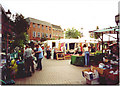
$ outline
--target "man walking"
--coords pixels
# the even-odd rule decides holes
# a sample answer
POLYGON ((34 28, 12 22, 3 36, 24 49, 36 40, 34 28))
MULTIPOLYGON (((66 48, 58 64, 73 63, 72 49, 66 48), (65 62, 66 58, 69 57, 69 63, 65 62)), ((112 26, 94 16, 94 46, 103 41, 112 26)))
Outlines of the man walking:
POLYGON ((37 65, 36 70, 42 70, 42 63, 41 63, 43 56, 43 51, 41 47, 40 47, 37 43, 36 48, 39 50, 34 53, 39 54, 38 57, 37 61, 37 65))

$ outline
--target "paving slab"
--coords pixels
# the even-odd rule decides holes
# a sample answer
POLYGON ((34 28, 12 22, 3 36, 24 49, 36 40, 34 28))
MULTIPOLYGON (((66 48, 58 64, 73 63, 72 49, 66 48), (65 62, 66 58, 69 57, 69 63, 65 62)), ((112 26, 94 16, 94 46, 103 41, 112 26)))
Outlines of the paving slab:
POLYGON ((43 69, 40 71, 36 70, 35 73, 33 73, 31 77, 27 77, 19 79, 15 79, 15 83, 18 84, 22 85, 23 83, 23 85, 28 84, 79 84, 81 85, 86 84, 86 80, 82 75, 82 70, 84 70, 90 67, 83 67, 77 66, 70 64, 70 61, 72 60, 56 60, 43 58, 42 63, 43 69))

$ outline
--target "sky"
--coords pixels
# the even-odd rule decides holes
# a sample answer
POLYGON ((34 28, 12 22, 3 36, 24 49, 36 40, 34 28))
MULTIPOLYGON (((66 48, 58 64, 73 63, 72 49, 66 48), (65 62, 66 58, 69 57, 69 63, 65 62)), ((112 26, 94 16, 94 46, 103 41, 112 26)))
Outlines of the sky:
POLYGON ((88 31, 95 30, 98 25, 99 29, 107 28, 111 26, 116 26, 115 19, 115 15, 119 14, 118 13, 118 3, 120 0, 0 0, 0 2, 5 10, 7 11, 9 8, 12 13, 21 13, 25 18, 30 17, 44 21, 50 22, 52 24, 59 25, 63 28, 62 29, 72 28, 73 27, 78 30, 82 32, 83 32, 84 36, 88 35, 88 31), (83 28, 83 31, 79 30, 82 28, 83 28))

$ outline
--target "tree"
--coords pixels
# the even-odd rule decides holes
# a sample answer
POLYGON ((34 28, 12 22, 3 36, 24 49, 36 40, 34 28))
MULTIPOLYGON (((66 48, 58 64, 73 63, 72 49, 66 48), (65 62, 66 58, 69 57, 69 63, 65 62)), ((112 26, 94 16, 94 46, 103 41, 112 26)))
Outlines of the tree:
POLYGON ((83 28, 80 29, 83 30, 83 28))
POLYGON ((28 41, 28 39, 27 30, 29 26, 28 22, 24 19, 24 17, 21 13, 20 15, 18 14, 15 15, 14 27, 13 31, 15 34, 15 39, 13 40, 15 40, 13 44, 13 47, 19 46, 17 47, 23 47, 25 43, 26 44, 28 41))
MULTIPOLYGON (((94 38, 97 39, 102 35, 99 33, 94 33, 94 38)), ((96 30, 99 30, 99 27, 97 25, 96 30)))
POLYGON ((59 35, 58 39, 60 40, 61 38, 59 35))
POLYGON ((66 38, 76 38, 81 37, 81 32, 80 32, 73 27, 72 29, 68 28, 66 32, 65 31, 66 38))

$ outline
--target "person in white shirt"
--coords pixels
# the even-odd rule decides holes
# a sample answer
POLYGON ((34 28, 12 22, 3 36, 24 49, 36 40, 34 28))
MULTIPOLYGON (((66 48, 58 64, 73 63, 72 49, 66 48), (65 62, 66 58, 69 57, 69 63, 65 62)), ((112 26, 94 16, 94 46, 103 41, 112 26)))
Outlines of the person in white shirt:
POLYGON ((87 46, 86 45, 85 43, 83 46, 83 48, 85 55, 85 66, 88 66, 89 62, 89 51, 87 46))
POLYGON ((23 55, 25 60, 26 69, 26 73, 29 75, 31 75, 30 68, 31 67, 33 74, 34 72, 34 67, 32 55, 33 51, 32 48, 30 48, 29 44, 26 44, 26 48, 23 55))

